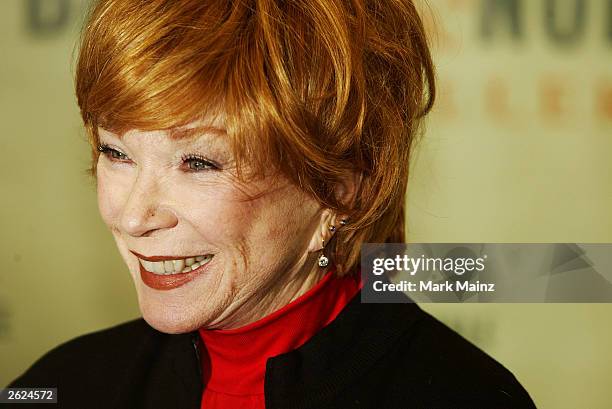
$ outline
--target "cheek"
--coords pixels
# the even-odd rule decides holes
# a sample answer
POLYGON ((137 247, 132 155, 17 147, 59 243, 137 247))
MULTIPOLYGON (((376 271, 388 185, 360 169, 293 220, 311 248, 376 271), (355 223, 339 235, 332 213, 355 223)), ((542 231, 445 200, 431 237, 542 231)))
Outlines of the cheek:
POLYGON ((240 190, 232 183, 228 182, 180 189, 175 199, 181 209, 182 219, 191 225, 203 239, 213 244, 226 253, 237 264, 244 257, 250 257, 252 253, 257 251, 262 243, 269 243, 273 235, 272 231, 277 227, 278 220, 271 220, 270 212, 274 213, 272 207, 275 205, 264 197, 252 200, 248 200, 240 190))
POLYGON ((258 208, 251 203, 240 201, 240 197, 234 193, 223 188, 212 188, 198 194, 196 189, 191 190, 192 193, 181 199, 179 205, 182 209, 183 218, 196 230, 203 236, 215 242, 223 242, 236 245, 251 233, 255 220, 261 217, 258 208))
POLYGON ((234 199, 230 199, 218 207, 214 215, 209 219, 215 221, 214 227, 221 237, 232 240, 234 245, 242 247, 244 250, 258 254, 268 253, 272 252, 277 254, 299 250, 306 241, 306 237, 310 234, 318 207, 316 203, 298 192, 291 189, 285 189, 262 196, 258 199, 250 201, 242 201, 234 199))
POLYGON ((114 178, 112 174, 103 169, 99 169, 97 176, 97 194, 98 208, 103 221, 111 228, 117 224, 120 216, 123 203, 125 203, 125 197, 127 189, 114 178))

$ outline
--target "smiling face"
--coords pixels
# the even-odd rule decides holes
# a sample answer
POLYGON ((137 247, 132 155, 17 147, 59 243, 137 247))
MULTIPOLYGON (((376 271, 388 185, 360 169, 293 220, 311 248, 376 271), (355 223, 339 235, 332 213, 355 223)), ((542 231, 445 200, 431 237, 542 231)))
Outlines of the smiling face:
POLYGON ((104 221, 110 229, 134 281, 142 314, 146 321, 158 330, 169 333, 189 332, 203 326, 213 328, 232 328, 246 324, 264 316, 290 301, 310 287, 323 273, 316 265, 320 229, 326 213, 315 200, 289 183, 282 176, 269 176, 242 185, 235 177, 232 156, 227 137, 221 132, 205 132, 189 138, 174 139, 164 131, 130 131, 120 136, 99 128, 100 154, 97 166, 97 186, 99 210, 104 221))

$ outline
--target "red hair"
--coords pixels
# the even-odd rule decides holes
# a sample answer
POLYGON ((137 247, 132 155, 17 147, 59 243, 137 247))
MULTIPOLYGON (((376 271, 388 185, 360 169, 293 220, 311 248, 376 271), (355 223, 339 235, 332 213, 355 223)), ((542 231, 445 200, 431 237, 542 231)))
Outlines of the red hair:
POLYGON ((431 108, 435 97, 434 69, 422 22, 411 0, 109 0, 100 0, 94 5, 82 35, 76 74, 76 92, 81 113, 92 147, 92 175, 98 160, 98 126, 120 133, 129 129, 152 130, 173 129, 212 114, 222 114, 239 171, 247 162, 254 175, 263 175, 270 166, 317 199, 322 206, 350 216, 350 223, 337 230, 330 244, 339 275, 351 270, 359 261, 362 242, 404 242, 404 209, 410 151, 423 117, 431 108), (335 197, 336 187, 356 172, 363 175, 352 206, 335 197))

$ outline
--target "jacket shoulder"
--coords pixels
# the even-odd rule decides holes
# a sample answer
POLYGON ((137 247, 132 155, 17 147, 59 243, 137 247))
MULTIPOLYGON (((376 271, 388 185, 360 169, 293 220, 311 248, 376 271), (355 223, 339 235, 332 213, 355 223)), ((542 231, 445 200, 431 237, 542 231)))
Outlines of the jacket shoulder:
POLYGON ((406 302, 398 297, 397 303, 362 303, 358 293, 332 322, 298 349, 269 359, 266 374, 266 407, 315 407, 319 408, 454 409, 531 409, 535 407, 530 397, 510 371, 483 351, 412 302, 406 302))
POLYGON ((11 383, 9 387, 47 386, 51 387, 66 384, 77 384, 84 385, 89 382, 95 383, 98 379, 125 369, 138 353, 154 342, 161 334, 148 325, 143 319, 136 319, 112 327, 80 336, 61 344, 47 352, 40 358, 23 374, 11 383))
POLYGON ((403 379, 403 385, 408 385, 425 405, 430 407, 485 408, 536 408, 526 391, 512 373, 500 363, 469 341, 428 313, 421 310, 421 319, 415 322, 411 329, 403 334, 395 348, 391 350, 389 358, 401 364, 394 374, 396 380, 403 379))

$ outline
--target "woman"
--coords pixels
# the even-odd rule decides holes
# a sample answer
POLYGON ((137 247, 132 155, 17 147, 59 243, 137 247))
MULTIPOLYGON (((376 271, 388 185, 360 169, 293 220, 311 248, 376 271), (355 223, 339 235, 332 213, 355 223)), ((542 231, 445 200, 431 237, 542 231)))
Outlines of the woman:
POLYGON ((75 339, 48 353, 10 386, 57 386, 60 407, 81 408, 510 408, 534 407, 529 397, 509 371, 413 304, 368 305, 360 303, 359 248, 365 242, 403 242, 404 204, 410 148, 422 119, 431 108, 435 95, 433 67, 422 24, 412 2, 405 0, 307 0, 289 2, 274 0, 101 0, 95 4, 84 30, 76 72, 76 94, 93 152, 92 173, 96 178, 100 214, 111 231, 134 280, 143 319, 75 339))

